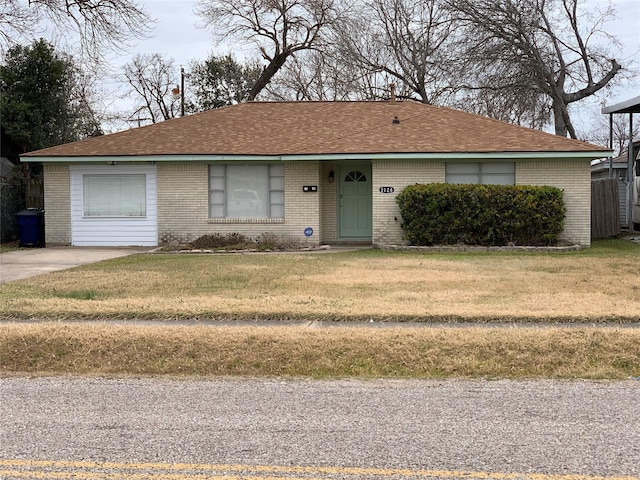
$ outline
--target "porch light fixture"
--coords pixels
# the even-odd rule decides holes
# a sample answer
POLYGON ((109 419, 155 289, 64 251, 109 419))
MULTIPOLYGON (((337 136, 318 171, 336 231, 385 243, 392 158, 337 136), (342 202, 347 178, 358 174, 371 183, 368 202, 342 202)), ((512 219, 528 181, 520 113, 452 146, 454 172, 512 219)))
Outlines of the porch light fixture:
POLYGON ((328 182, 331 183, 333 183, 335 180, 335 174, 333 170, 330 170, 328 178, 328 182))

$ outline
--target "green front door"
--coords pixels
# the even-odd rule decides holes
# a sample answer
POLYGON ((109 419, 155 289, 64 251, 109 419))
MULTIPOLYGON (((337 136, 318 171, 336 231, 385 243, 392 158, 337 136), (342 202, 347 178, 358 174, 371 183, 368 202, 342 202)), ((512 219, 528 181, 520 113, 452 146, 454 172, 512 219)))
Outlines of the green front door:
POLYGON ((371 163, 346 163, 340 166, 339 201, 339 238, 347 240, 370 240, 372 233, 372 200, 371 163))

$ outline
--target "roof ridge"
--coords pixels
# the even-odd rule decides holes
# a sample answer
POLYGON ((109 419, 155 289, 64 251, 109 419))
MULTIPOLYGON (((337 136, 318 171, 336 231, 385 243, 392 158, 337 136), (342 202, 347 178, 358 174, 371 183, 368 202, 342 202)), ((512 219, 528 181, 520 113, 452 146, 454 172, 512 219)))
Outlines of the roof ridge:
MULTIPOLYGON (((361 103, 378 104, 391 104, 390 100, 300 100, 302 101, 294 100, 261 100, 255 101, 242 102, 233 106, 250 104, 255 105, 264 104, 262 105, 275 104, 322 104, 320 103, 329 104, 361 103)), ((396 103, 417 103, 412 101, 396 100, 396 103)))

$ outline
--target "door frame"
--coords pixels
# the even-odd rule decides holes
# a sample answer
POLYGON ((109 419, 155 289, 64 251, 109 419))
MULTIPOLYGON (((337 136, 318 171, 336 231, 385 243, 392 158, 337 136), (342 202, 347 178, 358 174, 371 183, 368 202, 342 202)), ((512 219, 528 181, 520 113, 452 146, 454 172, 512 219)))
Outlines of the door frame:
POLYGON ((372 241, 373 219, 373 211, 372 213, 373 200, 372 163, 369 159, 364 161, 345 161, 336 163, 337 171, 336 205, 337 211, 336 215, 337 225, 337 240, 343 242, 366 242, 370 243, 372 241), (342 230, 342 221, 343 211, 341 205, 341 199, 343 184, 343 176, 353 170, 363 170, 368 177, 368 182, 370 187, 368 193, 370 208, 369 212, 370 228, 368 235, 364 236, 344 236, 342 230))

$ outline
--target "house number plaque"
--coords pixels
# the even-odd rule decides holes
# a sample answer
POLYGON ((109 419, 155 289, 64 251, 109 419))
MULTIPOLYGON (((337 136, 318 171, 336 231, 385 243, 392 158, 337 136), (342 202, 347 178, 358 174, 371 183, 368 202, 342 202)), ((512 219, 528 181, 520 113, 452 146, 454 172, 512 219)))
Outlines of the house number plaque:
POLYGON ((394 187, 388 186, 383 186, 379 188, 379 192, 382 193, 394 193, 394 187))

